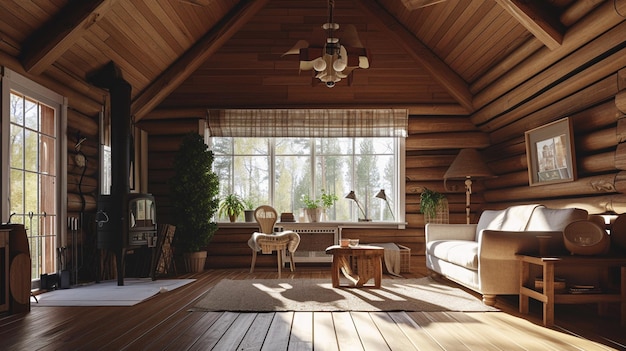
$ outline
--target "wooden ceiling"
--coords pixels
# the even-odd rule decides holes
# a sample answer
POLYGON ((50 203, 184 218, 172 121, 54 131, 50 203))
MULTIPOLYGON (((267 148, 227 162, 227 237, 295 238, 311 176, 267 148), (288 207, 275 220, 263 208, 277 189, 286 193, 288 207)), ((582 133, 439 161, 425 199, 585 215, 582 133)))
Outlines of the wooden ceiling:
POLYGON ((476 109, 473 100, 474 96, 517 64, 540 48, 558 48, 568 27, 603 1, 581 0, 335 0, 334 20, 341 25, 355 24, 361 40, 372 56, 370 69, 355 69, 351 85, 346 78, 331 89, 315 83, 310 71, 299 72, 298 55, 281 56, 300 39, 315 41, 314 33, 327 19, 327 0, 321 0, 10 0, 0 0, 0 50, 17 58, 27 72, 70 83, 67 77, 87 83, 89 74, 112 61, 120 68, 124 78, 132 85, 132 111, 137 119, 167 115, 180 116, 208 108, 283 108, 406 107, 417 113, 432 114, 469 114, 476 109))

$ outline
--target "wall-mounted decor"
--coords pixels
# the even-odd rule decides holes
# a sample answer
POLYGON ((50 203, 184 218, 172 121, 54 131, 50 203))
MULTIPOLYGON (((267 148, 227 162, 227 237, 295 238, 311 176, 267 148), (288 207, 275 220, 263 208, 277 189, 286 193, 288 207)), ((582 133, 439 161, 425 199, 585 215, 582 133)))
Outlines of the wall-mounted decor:
POLYGON ((576 179, 576 174, 574 144, 572 138, 572 127, 569 118, 564 118, 545 125, 525 132, 526 152, 528 165, 529 179, 529 185, 532 186, 572 181, 576 179))

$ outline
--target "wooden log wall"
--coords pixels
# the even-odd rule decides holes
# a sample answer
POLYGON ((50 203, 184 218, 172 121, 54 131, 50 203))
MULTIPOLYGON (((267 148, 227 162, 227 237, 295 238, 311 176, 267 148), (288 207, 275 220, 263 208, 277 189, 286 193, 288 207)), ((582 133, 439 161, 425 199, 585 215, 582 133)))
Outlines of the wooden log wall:
POLYGON ((482 210, 488 208, 505 208, 511 205, 527 203, 542 203, 552 207, 578 207, 587 209, 591 213, 625 212, 626 199, 623 182, 626 163, 626 139, 623 133, 625 106, 624 80, 626 63, 626 47, 623 34, 626 30, 626 21, 619 15, 626 5, 621 0, 584 15, 570 28, 561 47, 554 50, 522 47, 509 57, 517 59, 514 63, 502 63, 469 86, 474 95, 475 112, 468 116, 412 116, 409 120, 409 136, 406 143, 406 209, 407 231, 418 237, 423 237, 424 220, 419 211, 419 195, 424 187, 445 193, 450 203, 450 223, 465 223, 465 200, 463 183, 448 182, 448 189, 444 189, 443 176, 460 148, 478 148, 498 178, 474 182, 471 200, 471 221, 476 222, 482 210), (524 132, 564 117, 570 117, 573 123, 578 178, 575 182, 529 187, 524 132))
MULTIPOLYGON (((577 207, 587 209, 591 214, 624 213, 626 196, 624 183, 626 160, 624 140, 624 111, 620 109, 626 86, 626 62, 624 49, 604 48, 607 53, 598 52, 597 63, 590 63, 586 69, 576 72, 560 71, 561 76, 571 75, 567 84, 577 91, 564 98, 560 93, 551 94, 546 92, 543 98, 549 105, 533 101, 520 105, 518 109, 528 111, 521 114, 516 108, 488 122, 484 128, 490 129, 497 125, 503 125, 489 134, 494 144, 485 150, 491 166, 498 171, 500 177, 485 182, 487 189, 484 194, 488 208, 503 208, 514 204, 534 202, 554 207, 577 207), (573 127, 577 169, 577 180, 570 182, 529 187, 526 154, 523 138, 524 131, 564 117, 570 117, 573 127), (611 71, 599 70, 598 67, 612 67, 611 71), (590 75, 594 80, 590 84, 590 75)), ((556 83, 551 90, 560 91, 562 83, 556 83)), ((609 31, 606 35, 615 36, 616 32, 609 31)))

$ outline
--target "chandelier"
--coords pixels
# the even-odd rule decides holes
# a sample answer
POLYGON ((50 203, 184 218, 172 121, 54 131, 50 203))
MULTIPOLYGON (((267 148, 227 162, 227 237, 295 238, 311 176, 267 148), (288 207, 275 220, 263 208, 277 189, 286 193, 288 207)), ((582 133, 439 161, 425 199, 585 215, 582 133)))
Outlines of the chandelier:
MULTIPOLYGON (((363 46, 358 37, 358 34, 354 25, 347 25, 342 34, 344 38, 342 42, 335 36, 340 26, 333 21, 334 0, 328 0, 328 22, 322 25, 326 38, 322 48, 309 47, 309 43, 305 40, 298 41, 294 47, 282 55, 295 54, 299 54, 300 58, 300 70, 314 70, 314 78, 324 83, 327 87, 331 88, 342 79, 351 77, 353 70, 358 68, 365 69, 369 68, 369 53, 363 46)), ((351 79, 349 79, 347 84, 351 85, 351 79)))

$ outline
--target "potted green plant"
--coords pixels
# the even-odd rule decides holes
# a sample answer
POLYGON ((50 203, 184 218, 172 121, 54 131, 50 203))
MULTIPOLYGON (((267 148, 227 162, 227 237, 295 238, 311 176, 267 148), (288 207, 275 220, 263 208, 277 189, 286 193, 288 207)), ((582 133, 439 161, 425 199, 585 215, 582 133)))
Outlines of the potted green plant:
POLYGON ((317 222, 319 218, 320 199, 313 199, 307 194, 302 195, 302 201, 305 206, 304 210, 306 215, 307 220, 310 222, 317 222))
POLYGON ((245 200, 244 198, 244 207, 245 205, 244 213, 244 217, 246 222, 254 222, 255 220, 254 215, 255 207, 254 203, 250 198, 246 198, 245 200))
POLYGON ((321 216, 322 220, 326 220, 328 213, 327 215, 326 211, 333 206, 338 199, 338 196, 335 194, 328 193, 323 189, 322 188, 321 199, 322 207, 323 207, 321 216))
POLYGON ((207 253, 206 248, 217 229, 217 224, 211 220, 216 212, 218 205, 219 178, 212 170, 212 165, 214 158, 213 154, 205 143, 203 137, 193 132, 185 135, 175 156, 173 165, 175 173, 169 183, 171 191, 172 206, 176 228, 174 239, 175 246, 183 255, 187 270, 191 272, 204 270, 207 253))
POLYGON ((324 189, 322 192, 321 196, 322 206, 326 209, 327 209, 333 206, 336 201, 338 200, 338 196, 335 194, 326 193, 324 189))
POLYGON ((222 217, 225 216, 229 218, 230 222, 235 222, 237 217, 244 212, 245 208, 244 202, 242 198, 236 194, 229 194, 222 199, 219 205, 218 212, 218 217, 222 217))
POLYGON ((424 187, 422 192, 420 196, 420 212, 424 214, 425 223, 429 223, 434 221, 437 217, 437 214, 447 206, 447 199, 443 194, 433 190, 424 187))

